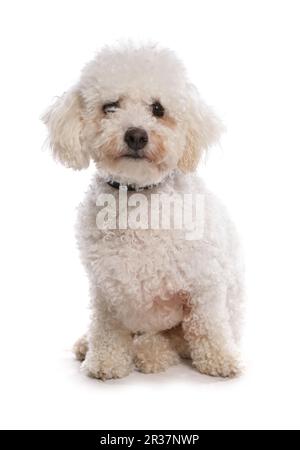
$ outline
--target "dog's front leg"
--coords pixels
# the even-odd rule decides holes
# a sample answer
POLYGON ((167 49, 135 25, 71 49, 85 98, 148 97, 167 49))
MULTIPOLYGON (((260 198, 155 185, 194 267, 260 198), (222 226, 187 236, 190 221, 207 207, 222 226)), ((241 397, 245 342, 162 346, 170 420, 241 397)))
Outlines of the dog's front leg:
POLYGON ((194 298, 192 298, 190 303, 187 307, 186 315, 183 321, 184 338, 188 341, 191 353, 193 364, 201 373, 214 376, 231 377, 236 376, 240 371, 239 356, 232 332, 226 301, 227 287, 215 285, 204 289, 194 298))
POLYGON ((122 324, 113 317, 104 304, 96 303, 94 307, 91 324, 88 335, 88 349, 83 367, 90 376, 104 380, 114 378, 121 378, 129 374, 133 368, 132 335, 122 324))

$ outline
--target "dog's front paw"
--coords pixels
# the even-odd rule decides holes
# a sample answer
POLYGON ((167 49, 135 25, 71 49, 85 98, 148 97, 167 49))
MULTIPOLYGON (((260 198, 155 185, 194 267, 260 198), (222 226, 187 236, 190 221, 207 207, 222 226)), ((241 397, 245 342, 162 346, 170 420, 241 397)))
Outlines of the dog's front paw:
POLYGON ((89 351, 88 352, 85 360, 82 364, 82 369, 86 372, 88 376, 99 379, 103 380, 122 378, 128 375, 133 369, 132 357, 129 355, 118 355, 114 353, 103 355, 98 355, 89 351))
POLYGON ((206 339, 202 339, 197 349, 194 349, 192 357, 194 366, 200 373, 208 375, 217 377, 217 376, 225 378, 232 378, 240 375, 242 370, 240 361, 238 353, 233 352, 231 353, 227 351, 218 349, 214 346, 206 339))

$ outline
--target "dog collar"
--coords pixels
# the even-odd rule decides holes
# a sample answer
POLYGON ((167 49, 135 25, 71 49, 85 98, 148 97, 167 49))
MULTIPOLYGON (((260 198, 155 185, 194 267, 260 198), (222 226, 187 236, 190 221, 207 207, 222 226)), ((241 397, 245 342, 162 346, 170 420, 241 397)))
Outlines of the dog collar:
POLYGON ((119 190, 122 186, 126 187, 128 191, 138 191, 146 189, 148 189, 152 186, 136 187, 136 186, 132 184, 124 185, 118 182, 111 180, 112 181, 108 181, 107 184, 114 188, 119 190))

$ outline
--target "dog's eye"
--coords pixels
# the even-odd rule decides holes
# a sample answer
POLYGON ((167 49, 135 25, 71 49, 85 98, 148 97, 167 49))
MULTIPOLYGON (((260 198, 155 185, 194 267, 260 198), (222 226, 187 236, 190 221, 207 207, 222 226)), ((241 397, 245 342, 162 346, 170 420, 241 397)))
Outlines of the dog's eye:
POLYGON ((159 117, 163 117, 165 112, 164 108, 161 104, 161 103, 157 101, 152 104, 152 112, 154 116, 159 117))
POLYGON ((120 101, 115 101, 117 102, 110 102, 103 105, 102 109, 105 114, 109 113, 113 113, 114 112, 120 107, 119 102, 120 101))

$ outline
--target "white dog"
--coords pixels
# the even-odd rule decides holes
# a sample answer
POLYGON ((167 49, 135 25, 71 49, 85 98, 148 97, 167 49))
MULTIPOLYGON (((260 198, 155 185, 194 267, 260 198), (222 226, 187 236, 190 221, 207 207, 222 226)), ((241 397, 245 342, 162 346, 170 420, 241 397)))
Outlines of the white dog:
POLYGON ((237 375, 240 369, 238 348, 240 315, 242 300, 242 267, 235 230, 224 208, 194 173, 201 156, 209 146, 218 140, 222 127, 218 119, 199 97, 196 90, 187 79, 184 67, 172 52, 154 45, 138 47, 129 44, 125 47, 105 48, 84 69, 79 82, 55 102, 43 118, 49 129, 50 144, 55 157, 65 165, 74 169, 87 168, 91 158, 97 167, 97 173, 79 210, 78 241, 83 263, 87 271, 91 288, 92 319, 88 334, 75 344, 75 352, 90 375, 102 380, 127 376, 134 367, 145 373, 161 371, 178 362, 180 357, 191 358, 194 367, 204 374, 227 377, 237 375), (100 227, 97 219, 104 194, 110 194, 118 207, 121 193, 128 195, 128 205, 138 205, 136 197, 148 200, 150 207, 153 194, 164 194, 169 198, 187 198, 187 194, 199 194, 203 201, 201 238, 187 238, 186 229, 153 227, 100 227))

